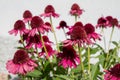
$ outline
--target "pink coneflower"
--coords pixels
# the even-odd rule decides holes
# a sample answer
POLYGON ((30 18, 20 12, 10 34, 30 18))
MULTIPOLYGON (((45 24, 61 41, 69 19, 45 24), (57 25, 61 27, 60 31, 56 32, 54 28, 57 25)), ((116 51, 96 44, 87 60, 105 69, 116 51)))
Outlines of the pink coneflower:
POLYGON ((106 20, 110 21, 108 23, 109 25, 112 20, 114 18, 111 16, 106 16, 106 20))
POLYGON ((120 28, 120 23, 118 26, 119 30, 120 28))
POLYGON ((117 64, 111 68, 110 69, 105 71, 106 73, 104 76, 104 80, 120 80, 120 64, 117 64))
POLYGON ((69 36, 71 32, 74 27, 78 26, 82 28, 84 28, 83 24, 81 24, 83 23, 79 21, 77 22, 72 26, 70 27, 68 32, 67 33, 69 36))
POLYGON ((113 18, 111 22, 110 21, 110 26, 113 27, 114 26, 118 27, 119 26, 118 21, 116 18, 113 18))
POLYGON ((65 21, 60 21, 59 26, 58 25, 57 29, 63 28, 62 29, 66 28, 70 28, 69 27, 65 21))
POLYGON ((100 37, 101 35, 95 32, 95 29, 93 25, 89 23, 85 25, 84 28, 87 34, 87 36, 89 39, 93 39, 95 42, 96 39, 101 40, 100 37))
POLYGON ((14 29, 11 30, 7 33, 11 34, 15 34, 15 37, 18 33, 19 31, 20 35, 24 35, 23 34, 28 32, 28 30, 27 30, 25 25, 23 21, 21 20, 17 20, 14 25, 14 29))
POLYGON ((23 44, 25 40, 26 42, 27 40, 29 36, 28 37, 29 33, 30 32, 26 33, 21 36, 23 38, 18 41, 20 44, 23 44))
POLYGON ((53 6, 51 5, 47 5, 44 11, 44 13, 39 16, 44 16, 44 18, 54 16, 52 17, 58 18, 59 16, 59 14, 55 13, 55 10, 53 6))
POLYGON ((42 43, 40 37, 40 35, 36 34, 33 36, 28 36, 26 40, 26 45, 27 43, 26 48, 29 49, 33 47, 36 48, 41 48, 42 47, 42 43))
POLYGON ((45 22, 45 29, 44 27, 45 31, 50 32, 48 31, 52 31, 52 27, 50 23, 49 22, 45 22))
POLYGON ((79 46, 81 46, 85 44, 91 44, 91 41, 87 38, 87 34, 84 28, 82 27, 80 26, 82 25, 76 25, 78 26, 74 26, 69 30, 68 35, 70 35, 70 39, 68 39, 62 42, 66 45, 72 45, 79 44, 79 46))
POLYGON ((48 44, 50 44, 54 42, 50 41, 48 37, 44 35, 45 36, 42 36, 44 42, 48 44))
POLYGON ((108 22, 106 18, 102 17, 100 17, 97 22, 96 28, 97 26, 97 28, 99 27, 102 28, 100 27, 105 28, 108 26, 108 22))
POLYGON ((113 18, 112 16, 107 16, 106 18, 108 21, 108 26, 110 27, 114 27, 115 26, 119 28, 120 28, 119 21, 118 22, 117 18, 113 18))
POLYGON ((80 9, 79 5, 76 3, 74 3, 71 8, 70 13, 70 14, 74 16, 78 16, 78 17, 83 13, 83 9, 80 9))
POLYGON ((17 50, 15 54, 13 59, 8 61, 6 64, 6 67, 9 72, 9 73, 16 74, 23 74, 24 75, 28 72, 33 71, 36 66, 37 68, 37 64, 35 63, 36 62, 29 58, 29 57, 28 53, 24 50, 17 50))
POLYGON ((28 10, 25 10, 23 14, 23 18, 25 18, 23 20, 25 23, 29 21, 31 21, 32 17, 32 13, 28 10))
POLYGON ((45 57, 49 56, 49 57, 55 54, 56 54, 57 51, 53 50, 51 46, 52 45, 46 44, 45 45, 46 49, 48 54, 47 55, 43 46, 41 53, 40 51, 39 55, 40 53, 40 56, 45 56, 45 57))
POLYGON ((30 23, 32 29, 29 34, 31 36, 33 36, 37 33, 35 32, 39 32, 43 34, 44 32, 45 25, 43 20, 38 16, 34 16, 31 21, 31 25, 30 23))
POLYGON ((69 67, 72 68, 76 68, 77 65, 80 64, 80 60, 79 57, 76 52, 73 48, 73 46, 69 45, 67 46, 63 46, 62 51, 61 53, 58 53, 58 58, 62 59, 59 61, 59 65, 61 65, 65 68, 69 67))

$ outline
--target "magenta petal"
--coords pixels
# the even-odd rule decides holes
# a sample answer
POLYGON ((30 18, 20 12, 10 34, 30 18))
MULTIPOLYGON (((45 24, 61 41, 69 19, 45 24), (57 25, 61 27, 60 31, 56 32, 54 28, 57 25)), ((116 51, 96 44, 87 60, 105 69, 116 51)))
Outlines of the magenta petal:
POLYGON ((36 28, 34 29, 32 29, 29 34, 29 36, 34 36, 37 30, 36 28))
POLYGON ((9 60, 6 64, 6 68, 10 73, 17 74, 18 72, 19 65, 13 63, 12 60, 9 60))
POLYGON ((67 60, 63 60, 62 63, 63 67, 66 68, 68 67, 67 62, 66 64, 67 60))
POLYGON ((27 72, 31 71, 35 68, 34 67, 29 65, 27 63, 23 65, 24 70, 27 72))
POLYGON ((21 74, 25 74, 26 72, 24 69, 23 65, 20 65, 19 70, 20 75, 21 74))
POLYGON ((29 60, 28 64, 32 66, 37 67, 37 65, 33 60, 29 60))
POLYGON ((18 31, 13 29, 7 33, 11 34, 15 34, 15 37, 18 33, 18 31))

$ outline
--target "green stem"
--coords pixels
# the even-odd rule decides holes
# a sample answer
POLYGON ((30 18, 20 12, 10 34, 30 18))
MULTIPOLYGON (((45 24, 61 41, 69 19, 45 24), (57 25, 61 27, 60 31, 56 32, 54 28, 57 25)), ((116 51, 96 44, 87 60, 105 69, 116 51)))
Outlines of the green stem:
MULTIPOLYGON (((38 60, 41 64, 41 67, 44 72, 44 66, 40 58, 39 57, 38 49, 36 47, 37 56, 38 60)), ((40 66, 40 65, 39 64, 39 66, 40 66)))
POLYGON ((75 15, 75 22, 77 22, 77 15, 75 15))
POLYGON ((56 35, 55 32, 52 21, 52 17, 50 17, 50 21, 52 29, 53 34, 56 42, 57 50, 60 51, 59 48, 56 35))
POLYGON ((30 22, 29 20, 28 23, 28 28, 31 29, 30 22))
POLYGON ((42 42, 42 44, 46 54, 46 56, 49 62, 50 62, 51 68, 53 68, 53 66, 50 61, 50 58, 47 51, 44 41, 41 34, 40 33, 39 31, 40 38, 42 42))
POLYGON ((20 77, 22 80, 26 80, 26 77, 24 75, 20 75, 20 77))
POLYGON ((40 33, 39 31, 40 38, 42 42, 43 47, 45 51, 47 59, 49 60, 49 57, 45 44, 41 34, 40 33))
POLYGON ((104 68, 106 69, 108 60, 109 58, 109 53, 110 45, 111 43, 114 30, 114 26, 113 25, 112 30, 110 36, 108 47, 108 52, 106 56, 106 59, 104 68))
POLYGON ((113 25, 112 29, 109 41, 108 50, 110 49, 110 45, 111 43, 114 30, 114 26, 113 25))
POLYGON ((106 41, 104 33, 104 28, 102 28, 101 33, 103 35, 104 47, 105 49, 104 50, 106 51, 106 41))
POLYGON ((90 61, 90 48, 88 44, 88 72, 90 80, 91 80, 91 73, 90 68, 91 70, 90 61))
POLYGON ((69 76, 71 71, 71 68, 69 66, 68 69, 67 75, 69 76))
POLYGON ((20 34, 20 39, 24 48, 25 48, 25 44, 24 43, 23 38, 20 34))
POLYGON ((84 76, 85 80, 86 79, 86 75, 84 71, 84 66, 82 60, 81 49, 78 43, 78 48, 80 60, 81 68, 82 68, 82 72, 84 76))

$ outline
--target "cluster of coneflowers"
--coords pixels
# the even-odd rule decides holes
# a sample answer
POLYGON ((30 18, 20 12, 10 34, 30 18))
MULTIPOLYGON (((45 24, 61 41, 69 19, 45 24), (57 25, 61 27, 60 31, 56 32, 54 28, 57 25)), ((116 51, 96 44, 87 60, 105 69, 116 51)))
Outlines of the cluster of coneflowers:
MULTIPOLYGON (((42 79, 49 80, 58 80, 56 79, 65 80, 63 79, 70 80, 97 80, 99 77, 99 73, 94 73, 94 75, 93 74, 92 72, 94 68, 92 69, 93 64, 90 63, 91 53, 92 55, 91 48, 96 44, 96 40, 101 40, 103 35, 98 33, 94 30, 97 28, 101 28, 102 30, 106 28, 112 27, 112 31, 114 30, 114 26, 120 28, 119 21, 111 16, 104 17, 100 17, 97 22, 97 25, 95 26, 90 23, 83 24, 82 22, 77 19, 80 17, 84 10, 80 8, 78 4, 74 3, 71 7, 70 14, 71 15, 75 17, 75 24, 73 21, 73 25, 69 26, 67 24, 64 20, 60 21, 58 26, 57 27, 53 26, 52 19, 55 18, 59 18, 59 14, 56 13, 54 7, 51 5, 47 5, 45 8, 44 13, 36 16, 33 16, 31 12, 27 9, 23 14, 23 19, 19 20, 16 21, 13 29, 9 31, 9 34, 14 34, 15 36, 20 35, 20 40, 18 41, 21 45, 21 46, 17 48, 17 50, 14 55, 13 59, 10 60, 6 63, 6 67, 9 72, 10 73, 14 74, 18 74, 23 80, 38 80, 42 79), (63 30, 65 34, 66 38, 67 39, 60 42, 58 42, 55 31, 55 28, 59 29, 63 29, 63 30), (52 32, 55 40, 55 42, 50 41, 48 34, 52 32), (50 19, 50 21, 46 22, 44 22, 45 17, 50 19), (66 33, 65 29, 66 30, 68 31, 66 33), (86 54, 88 55, 83 55, 86 54)), ((102 75, 101 74, 102 79, 107 80, 120 80, 120 65, 119 63, 114 66, 113 67, 108 69, 107 65, 109 62, 109 53, 111 52, 108 52, 104 61, 104 66, 101 66, 105 69, 102 75)))

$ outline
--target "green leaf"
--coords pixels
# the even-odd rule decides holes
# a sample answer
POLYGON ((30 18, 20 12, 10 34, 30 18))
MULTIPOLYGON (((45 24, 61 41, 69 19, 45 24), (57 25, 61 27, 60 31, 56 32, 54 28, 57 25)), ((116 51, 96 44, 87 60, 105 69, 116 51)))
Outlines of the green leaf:
POLYGON ((105 63, 106 57, 106 53, 104 54, 102 54, 98 56, 99 58, 99 62, 102 66, 103 68, 105 63))
POLYGON ((98 52, 99 50, 99 48, 97 47, 95 48, 90 48, 90 54, 94 54, 98 52))
POLYGON ((64 75, 54 75, 57 77, 62 79, 60 80, 75 80, 70 77, 71 76, 64 75))
POLYGON ((76 66, 78 67, 72 69, 71 71, 75 74, 81 73, 81 65, 76 66))
POLYGON ((104 49, 98 44, 95 43, 96 46, 104 53, 105 53, 104 49))
POLYGON ((25 76, 32 77, 40 77, 42 75, 41 71, 35 69, 34 71, 27 73, 27 75, 25 76))
POLYGON ((67 71, 67 69, 62 68, 64 67, 58 66, 57 66, 56 70, 57 69, 54 73, 59 75, 60 74, 64 74, 65 75, 67 71))
POLYGON ((97 80, 97 76, 99 72, 100 66, 99 68, 99 63, 96 63, 96 64, 92 66, 92 73, 91 71, 92 76, 92 80, 97 80))
POLYGON ((112 42, 117 48, 118 44, 116 41, 112 41, 112 42))

